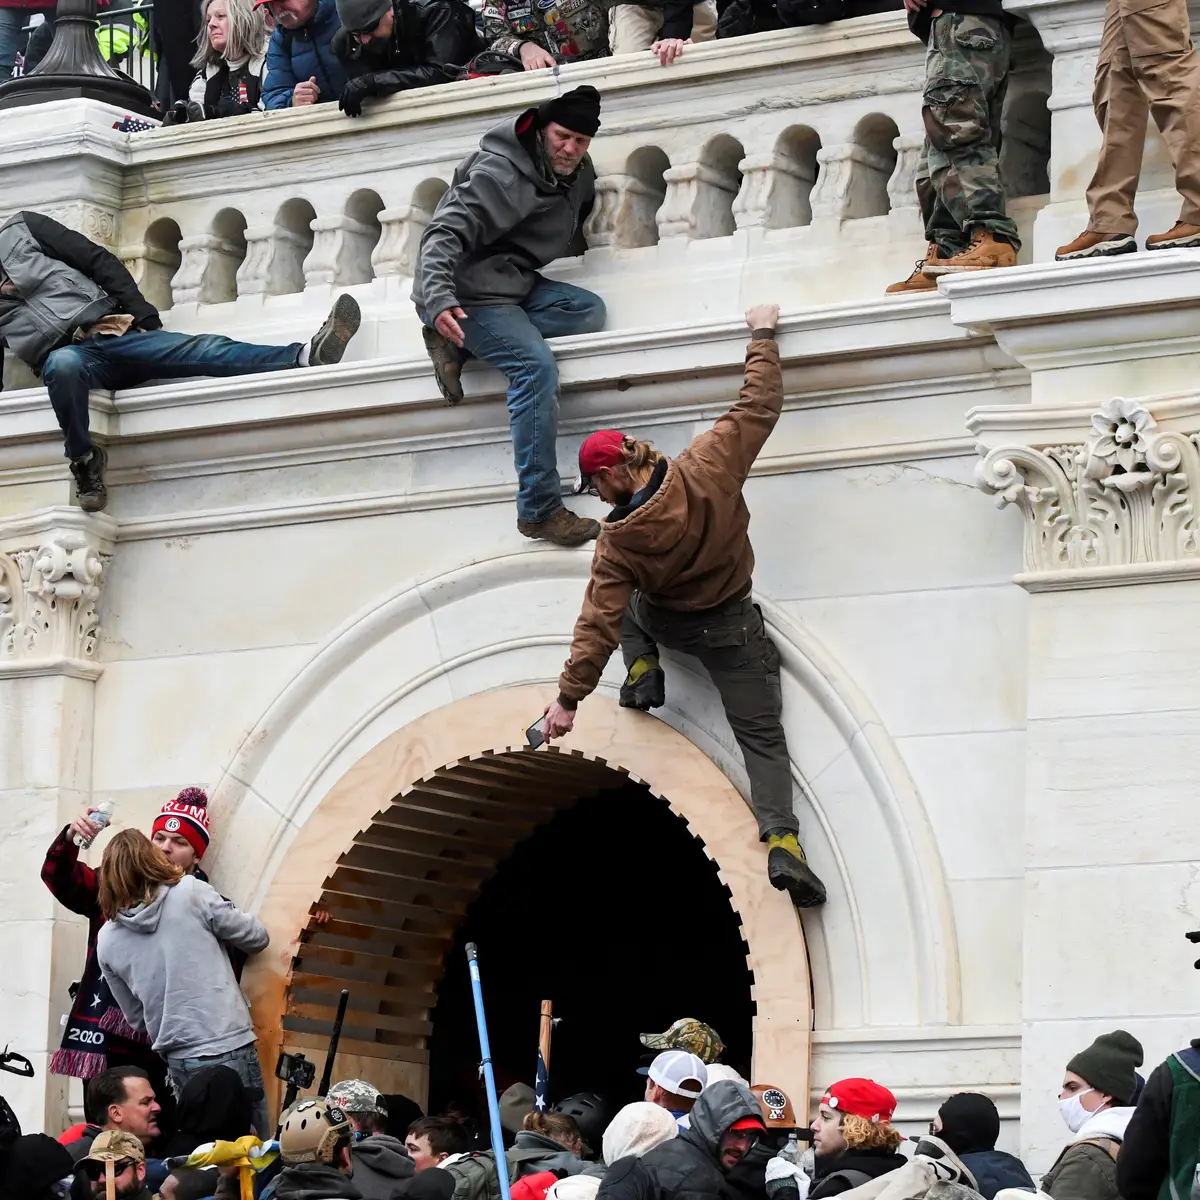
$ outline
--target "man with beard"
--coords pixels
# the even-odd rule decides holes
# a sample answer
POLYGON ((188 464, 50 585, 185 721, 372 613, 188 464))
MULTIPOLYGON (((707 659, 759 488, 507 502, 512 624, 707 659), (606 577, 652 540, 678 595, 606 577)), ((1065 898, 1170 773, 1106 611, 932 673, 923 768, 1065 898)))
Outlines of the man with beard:
POLYGON ((754 557, 748 534, 750 515, 742 494, 743 484, 782 411, 783 381, 775 332, 779 307, 761 304, 745 314, 753 337, 747 349, 743 385, 737 403, 672 461, 650 444, 611 429, 591 434, 580 447, 577 492, 589 491, 613 507, 603 523, 592 561, 591 575, 555 701, 546 707, 546 739, 570 732, 578 703, 594 690, 614 649, 620 644, 628 674, 620 692, 620 705, 645 711, 665 704, 665 678, 658 659, 660 646, 695 656, 712 677, 744 759, 761 840, 768 845, 767 868, 771 886, 788 892, 797 909, 819 906, 826 900, 825 886, 809 866, 799 841, 790 761, 781 715, 780 659, 751 595, 754 557))
POLYGON ((766 1130, 757 1100, 749 1089, 732 1081, 721 1081, 705 1089, 690 1113, 690 1127, 639 1157, 632 1155, 610 1164, 595 1200, 673 1200, 678 1197, 690 1200, 726 1200, 730 1194, 726 1175, 738 1165, 766 1130))
POLYGON ((88 1155, 77 1163, 76 1169, 86 1177, 94 1200, 104 1200, 106 1193, 106 1179, 110 1168, 114 1179, 116 1197, 120 1200, 151 1200, 151 1193, 146 1184, 146 1168, 145 1153, 141 1142, 131 1134, 118 1130, 106 1130, 97 1136, 88 1155))

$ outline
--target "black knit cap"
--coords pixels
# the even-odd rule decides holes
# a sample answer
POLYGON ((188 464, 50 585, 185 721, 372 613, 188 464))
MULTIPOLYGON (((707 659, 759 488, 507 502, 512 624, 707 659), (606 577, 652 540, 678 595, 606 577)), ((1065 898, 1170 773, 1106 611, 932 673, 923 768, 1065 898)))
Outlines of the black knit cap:
POLYGON ((958 1155, 975 1153, 994 1149, 1000 1130, 1000 1118, 995 1105, 988 1097, 979 1093, 958 1093, 950 1097, 938 1110, 943 1129, 937 1135, 958 1155))
POLYGON ((539 121, 542 129, 550 122, 554 122, 573 132, 590 138, 594 137, 600 126, 600 112, 601 98, 597 89, 589 85, 582 85, 570 91, 543 103, 538 109, 539 121))
POLYGON ((1077 1075, 1098 1091, 1112 1097, 1119 1106, 1129 1105, 1137 1088, 1136 1068, 1143 1064, 1143 1049, 1139 1041, 1124 1030, 1117 1030, 1100 1036, 1090 1046, 1073 1057, 1067 1064, 1067 1070, 1077 1075))

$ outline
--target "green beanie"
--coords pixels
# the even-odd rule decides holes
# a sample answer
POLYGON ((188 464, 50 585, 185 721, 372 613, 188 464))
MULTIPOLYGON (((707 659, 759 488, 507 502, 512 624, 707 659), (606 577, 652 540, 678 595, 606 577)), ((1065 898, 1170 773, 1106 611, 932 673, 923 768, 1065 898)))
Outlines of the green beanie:
POLYGON ((1136 1089, 1136 1070, 1143 1062, 1143 1048, 1136 1038, 1123 1030, 1117 1030, 1100 1036, 1090 1046, 1073 1057, 1067 1064, 1067 1070, 1077 1075, 1098 1091, 1111 1096, 1118 1106, 1128 1106, 1136 1089))

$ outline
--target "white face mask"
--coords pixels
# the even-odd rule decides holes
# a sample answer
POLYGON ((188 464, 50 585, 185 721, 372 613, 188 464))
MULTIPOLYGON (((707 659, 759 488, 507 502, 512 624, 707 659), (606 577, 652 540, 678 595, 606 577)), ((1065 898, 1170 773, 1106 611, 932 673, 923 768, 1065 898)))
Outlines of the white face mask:
POLYGON ((1096 1113, 1086 1110, 1082 1104, 1081 1097, 1089 1092, 1094 1091, 1093 1087, 1076 1093, 1066 1098, 1060 1098, 1058 1102, 1062 1118, 1070 1131, 1077 1134, 1087 1121, 1093 1117, 1096 1113))

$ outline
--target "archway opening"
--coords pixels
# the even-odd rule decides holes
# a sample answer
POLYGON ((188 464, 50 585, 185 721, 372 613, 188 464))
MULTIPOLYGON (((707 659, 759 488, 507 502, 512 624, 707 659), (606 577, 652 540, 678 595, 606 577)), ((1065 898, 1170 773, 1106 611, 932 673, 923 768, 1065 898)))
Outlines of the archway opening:
POLYGON ((533 1079, 540 1000, 553 999, 564 1023, 554 1049, 551 1092, 559 1098, 578 1090, 600 1090, 616 1103, 637 1097, 638 1033, 663 1029, 683 1015, 712 1023, 729 1046, 725 1059, 749 1075, 754 1033, 753 983, 739 916, 704 847, 666 802, 624 771, 578 753, 510 751, 456 761, 418 780, 377 813, 339 857, 317 903, 295 954, 281 1033, 286 1049, 323 1049, 341 987, 352 992, 340 1048, 341 1070, 436 1107, 452 1098, 478 1108, 478 1046, 462 947, 468 939, 479 943, 495 1058, 503 1080, 533 1079))
POLYGON ((627 780, 565 808, 516 847, 470 905, 447 959, 433 1015, 430 1045, 430 1107, 437 1112, 452 1101, 478 1107, 478 1048, 464 946, 472 941, 478 944, 492 1052, 499 1087, 518 1081, 534 1082, 540 1000, 552 999, 559 1024, 552 1045, 550 1091, 553 1101, 581 1091, 598 1091, 615 1106, 640 1098, 645 1082, 635 1068, 651 1055, 639 1046, 639 1033, 663 1030, 682 1016, 696 1017, 713 1025, 727 1045, 723 1061, 750 1076, 753 1016, 752 979, 737 913, 715 867, 685 823, 643 785, 627 780))

